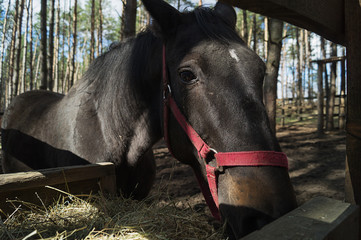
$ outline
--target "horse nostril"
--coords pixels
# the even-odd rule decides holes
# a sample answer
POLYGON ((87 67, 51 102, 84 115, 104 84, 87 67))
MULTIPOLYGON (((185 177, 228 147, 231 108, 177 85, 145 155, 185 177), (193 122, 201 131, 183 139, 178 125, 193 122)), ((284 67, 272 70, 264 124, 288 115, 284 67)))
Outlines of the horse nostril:
POLYGON ((257 210, 252 208, 227 205, 221 204, 220 208, 222 216, 222 218, 226 223, 226 231, 230 239, 238 239, 243 237, 252 232, 261 228, 267 224, 274 220, 272 217, 257 210))

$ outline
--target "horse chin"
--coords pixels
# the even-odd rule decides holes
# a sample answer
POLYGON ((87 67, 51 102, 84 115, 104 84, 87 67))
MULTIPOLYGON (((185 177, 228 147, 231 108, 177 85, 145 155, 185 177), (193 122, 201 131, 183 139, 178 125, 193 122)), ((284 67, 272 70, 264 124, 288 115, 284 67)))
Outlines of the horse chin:
POLYGON ((297 207, 296 200, 290 180, 286 169, 273 167, 238 167, 227 169, 224 174, 220 175, 218 185, 219 206, 222 219, 226 224, 226 231, 231 239, 238 239, 260 228, 297 207))
POLYGON ((236 206, 232 205, 224 204, 220 204, 220 209, 223 220, 224 218, 226 229, 226 233, 230 239, 239 239, 256 230, 260 229, 267 224, 274 220, 274 218, 256 209, 249 207, 236 206))

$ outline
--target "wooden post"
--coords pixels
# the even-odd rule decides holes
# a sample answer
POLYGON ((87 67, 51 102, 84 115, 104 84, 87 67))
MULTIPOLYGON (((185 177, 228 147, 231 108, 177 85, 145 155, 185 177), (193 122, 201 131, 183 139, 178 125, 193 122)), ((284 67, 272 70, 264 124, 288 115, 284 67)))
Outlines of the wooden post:
POLYGON ((318 114, 317 127, 317 131, 318 135, 322 135, 323 133, 324 122, 323 115, 323 110, 324 106, 323 102, 324 98, 323 93, 323 63, 319 62, 318 63, 318 78, 317 76, 318 85, 317 100, 318 98, 317 110, 318 114))
POLYGON ((341 85, 340 90, 341 88, 340 97, 339 116, 339 129, 340 131, 344 131, 346 122, 346 118, 345 103, 345 97, 346 99, 345 90, 346 77, 345 66, 345 60, 342 60, 341 63, 341 85))
POLYGON ((346 139, 346 183, 345 187, 346 201, 360 205, 361 203, 361 103, 360 99, 361 85, 361 69, 360 65, 361 61, 361 49, 360 45, 361 41, 361 0, 348 0, 343 2, 345 3, 345 25, 346 35, 347 57, 347 117, 346 130, 347 134, 346 139))

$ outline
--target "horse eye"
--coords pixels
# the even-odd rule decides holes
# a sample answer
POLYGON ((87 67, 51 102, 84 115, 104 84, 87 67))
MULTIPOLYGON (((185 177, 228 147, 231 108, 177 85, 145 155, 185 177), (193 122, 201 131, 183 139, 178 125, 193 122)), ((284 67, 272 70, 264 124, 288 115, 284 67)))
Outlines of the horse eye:
POLYGON ((180 77, 183 82, 188 84, 193 83, 197 80, 197 78, 191 71, 187 70, 185 71, 183 71, 179 73, 180 77))

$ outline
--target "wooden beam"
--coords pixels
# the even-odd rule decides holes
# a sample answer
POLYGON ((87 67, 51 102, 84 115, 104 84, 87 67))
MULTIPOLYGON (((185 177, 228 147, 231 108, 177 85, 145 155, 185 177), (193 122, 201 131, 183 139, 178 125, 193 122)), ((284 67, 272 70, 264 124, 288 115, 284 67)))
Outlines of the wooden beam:
POLYGON ((346 58, 345 56, 342 56, 338 57, 332 57, 324 59, 316 60, 309 61, 312 63, 331 63, 340 61, 344 61, 346 58))
POLYGON ((346 184, 345 188, 346 198, 347 202, 355 203, 361 206, 361 105, 360 101, 361 85, 361 22, 361 0, 347 0, 345 3, 345 20, 347 44, 347 95, 346 138, 346 184))
POLYGON ((241 239, 244 240, 272 240, 276 239, 280 240, 293 239, 311 239, 315 240, 334 239, 358 240, 359 219, 358 217, 360 208, 358 206, 323 197, 318 197, 313 199, 282 217, 267 225, 260 230, 252 233, 241 239))
POLYGON ((220 0, 222 1, 243 9, 249 10, 267 16, 285 21, 297 26, 301 27, 316 33, 336 43, 344 45, 345 44, 344 7, 344 0, 220 0))
POLYGON ((37 171, 21 172, 17 173, 5 174, 0 175, 0 191, 1 193, 5 192, 9 190, 11 191, 15 189, 20 190, 49 185, 53 185, 99 178, 106 176, 115 176, 114 164, 107 162, 105 163, 94 164, 81 166, 76 166, 57 168, 42 169, 37 171))

